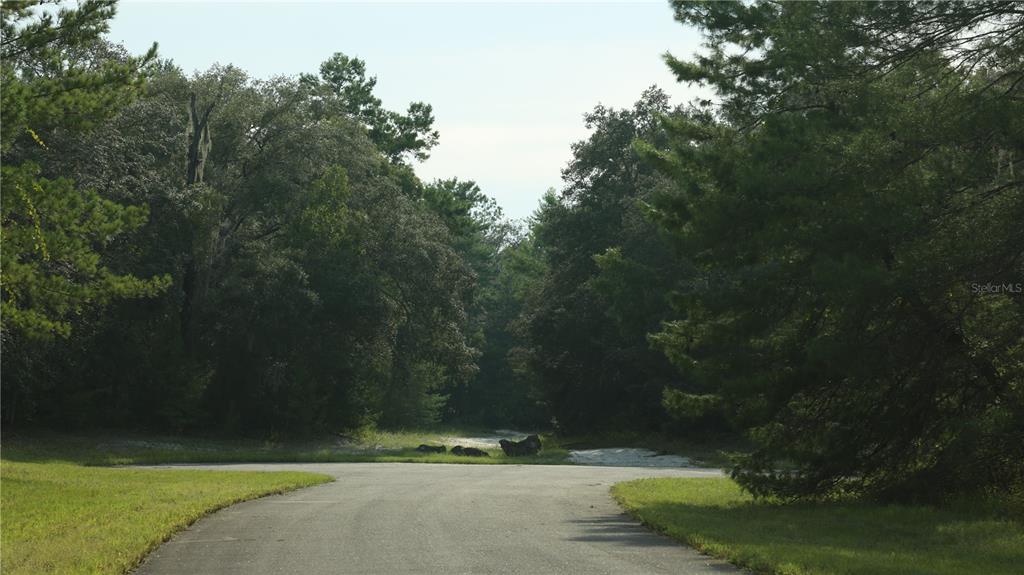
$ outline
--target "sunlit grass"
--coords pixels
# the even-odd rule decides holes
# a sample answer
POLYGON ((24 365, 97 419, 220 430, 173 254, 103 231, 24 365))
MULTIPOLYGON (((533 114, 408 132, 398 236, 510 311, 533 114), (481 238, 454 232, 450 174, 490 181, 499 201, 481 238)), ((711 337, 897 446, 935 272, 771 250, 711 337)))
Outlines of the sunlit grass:
POLYGON ((616 484, 611 491, 618 501, 645 524, 711 555, 718 556, 759 573, 790 575, 872 575, 909 574, 959 575, 973 573, 990 575, 1019 574, 1024 563, 1024 523, 999 505, 978 505, 945 509, 916 506, 890 506, 858 502, 784 504, 754 501, 729 479, 672 479, 646 479, 616 484))
POLYGON ((89 467, 67 463, 26 463, 3 460, 0 464, 0 546, 2 553, 0 568, 5 575, 68 574, 122 574, 136 566, 146 554, 170 536, 209 512, 239 501, 329 481, 329 476, 308 473, 278 472, 269 473, 184 470, 149 470, 89 467))

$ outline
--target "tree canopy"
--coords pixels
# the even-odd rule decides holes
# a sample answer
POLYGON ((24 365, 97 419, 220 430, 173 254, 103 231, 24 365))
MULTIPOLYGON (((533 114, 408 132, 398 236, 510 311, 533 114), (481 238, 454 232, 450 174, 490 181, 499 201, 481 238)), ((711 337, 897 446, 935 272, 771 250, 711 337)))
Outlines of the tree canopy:
POLYGON ((153 49, 135 56, 103 37, 117 6, 110 0, 84 0, 74 5, 21 2, 0 5, 0 183, 2 419, 5 426, 98 427, 279 437, 328 433, 367 426, 420 427, 439 423, 526 427, 580 435, 622 431, 684 438, 745 434, 754 448, 733 460, 732 475, 752 494, 790 499, 859 495, 894 501, 929 500, 1010 488, 1024 478, 1024 113, 1024 10, 1009 2, 671 2, 677 21, 704 34, 704 50, 690 58, 664 57, 679 81, 708 88, 712 96, 678 104, 653 85, 626 109, 598 105, 582 117, 588 136, 571 145, 560 188, 548 189, 527 221, 512 221, 469 173, 423 182, 416 170, 440 141, 430 104, 414 101, 403 111, 385 109, 366 61, 335 52, 312 73, 259 79, 230 64, 187 75, 153 49))
POLYGON ((655 339, 683 371, 713 387, 740 427, 749 428, 759 448, 736 467, 733 475, 756 494, 825 496, 849 490, 896 498, 936 498, 967 488, 1001 485, 1022 473, 1024 342, 1022 307, 1024 186, 1014 166, 1022 155, 1023 18, 1014 5, 1003 3, 675 3, 677 19, 705 31, 709 50, 692 61, 667 58, 680 80, 711 85, 720 101, 665 121, 673 150, 664 153, 649 143, 641 147, 677 184, 677 193, 657 205, 655 217, 674 235, 706 281, 675 292, 676 318, 655 339))

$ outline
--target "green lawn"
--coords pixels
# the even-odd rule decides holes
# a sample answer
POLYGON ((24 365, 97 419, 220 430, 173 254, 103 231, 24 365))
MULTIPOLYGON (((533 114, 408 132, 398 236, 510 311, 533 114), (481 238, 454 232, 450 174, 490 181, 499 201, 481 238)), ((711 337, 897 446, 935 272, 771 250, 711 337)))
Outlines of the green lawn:
POLYGON ((175 532, 182 529, 209 512, 239 501, 329 481, 329 476, 305 473, 220 472, 192 470, 144 470, 90 467, 62 462, 19 462, 0 460, 0 532, 1 568, 4 575, 58 573, 123 574, 138 564, 145 555, 175 532))
POLYGON ((861 574, 865 575, 914 574, 959 575, 974 573, 988 575, 1019 574, 1024 564, 1024 528, 1019 501, 988 501, 946 509, 881 505, 853 502, 782 504, 754 501, 729 479, 647 479, 616 484, 611 491, 617 500, 646 525, 710 554, 761 573, 796 574, 861 574))

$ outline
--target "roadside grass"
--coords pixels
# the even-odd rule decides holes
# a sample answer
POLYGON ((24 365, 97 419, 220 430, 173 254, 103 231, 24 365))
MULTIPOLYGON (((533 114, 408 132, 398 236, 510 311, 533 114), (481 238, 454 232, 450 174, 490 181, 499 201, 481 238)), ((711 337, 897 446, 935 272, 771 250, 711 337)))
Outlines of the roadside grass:
POLYGON ((788 504, 766 501, 755 502, 730 479, 664 479, 641 479, 614 485, 611 493, 630 513, 652 528, 707 553, 758 573, 786 575, 867 575, 910 574, 959 575, 971 573, 990 575, 1019 574, 1024 563, 1024 518, 1018 501, 1005 497, 942 508, 884 505, 853 501, 788 504))
POLYGON ((605 447, 637 447, 689 457, 695 466, 727 467, 729 453, 741 453, 749 450, 749 443, 735 436, 673 438, 660 435, 623 432, 566 436, 541 434, 543 448, 537 456, 508 458, 498 449, 485 449, 491 457, 481 458, 415 452, 419 444, 446 445, 449 449, 458 443, 457 439, 495 435, 493 429, 438 427, 433 429, 397 430, 364 429, 310 440, 266 440, 134 434, 89 433, 76 435, 42 432, 4 437, 5 458, 19 461, 61 461, 92 465, 148 465, 170 463, 269 463, 400 462, 477 464, 569 464, 569 450, 605 447))
POLYGON ((210 512, 240 501, 330 481, 329 475, 288 472, 231 472, 188 470, 147 470, 88 467, 71 463, 49 462, 28 463, 5 460, 0 460, 0 547, 2 551, 2 570, 5 575, 68 574, 122 574, 137 566, 148 553, 172 535, 210 512))
POLYGON ((420 443, 454 445, 449 438, 486 435, 478 430, 440 429, 430 431, 384 431, 366 430, 343 436, 307 441, 265 441, 241 439, 219 439, 172 436, 92 434, 70 435, 49 432, 16 436, 6 435, 3 447, 4 458, 11 461, 30 462, 67 462, 90 466, 131 465, 151 465, 169 463, 268 463, 395 462, 482 464, 567 464, 568 451, 551 438, 542 435, 544 447, 537 456, 508 458, 498 449, 486 449, 490 457, 468 457, 446 454, 427 454, 414 451, 420 443))

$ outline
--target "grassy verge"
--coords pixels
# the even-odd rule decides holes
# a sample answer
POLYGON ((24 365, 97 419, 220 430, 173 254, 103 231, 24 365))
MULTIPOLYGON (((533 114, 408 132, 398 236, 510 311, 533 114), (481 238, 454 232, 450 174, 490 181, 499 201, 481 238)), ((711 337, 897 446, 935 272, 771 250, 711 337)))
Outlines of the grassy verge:
POLYGON ((484 464, 566 464, 568 452, 549 438, 543 436, 544 448, 537 456, 508 458, 498 449, 488 449, 489 457, 465 457, 448 454, 427 454, 416 452, 415 447, 422 443, 455 445, 446 438, 479 435, 471 430, 446 430, 430 431, 364 431, 355 436, 307 441, 270 441, 151 436, 71 435, 44 433, 4 438, 4 458, 11 461, 30 462, 70 462, 92 466, 129 465, 146 465, 168 463, 186 463, 301 462, 314 463, 337 462, 406 462, 484 464))
POLYGON ((221 472, 190 470, 147 470, 100 468, 55 462, 26 463, 2 460, 0 464, 0 546, 2 550, 2 572, 8 575, 58 573, 122 574, 136 566, 146 554, 175 532, 182 529, 209 512, 239 501, 329 481, 328 475, 283 472, 277 473, 221 472))
POLYGON ((758 572, 791 575, 830 574, 872 575, 925 573, 938 575, 983 574, 989 575, 1018 574, 1024 562, 1024 524, 1017 508, 998 502, 946 509, 923 507, 886 506, 859 502, 788 504, 754 502, 729 479, 646 479, 616 484, 611 493, 631 513, 650 527, 713 555, 758 572))

